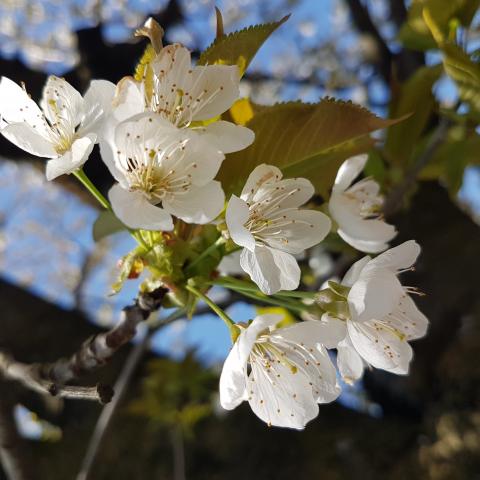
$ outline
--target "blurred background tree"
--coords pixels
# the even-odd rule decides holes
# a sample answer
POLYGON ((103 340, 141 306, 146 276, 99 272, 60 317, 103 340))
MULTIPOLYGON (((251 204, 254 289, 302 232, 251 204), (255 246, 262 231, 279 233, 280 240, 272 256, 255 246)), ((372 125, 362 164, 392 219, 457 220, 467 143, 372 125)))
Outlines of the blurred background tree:
MULTIPOLYGON (((480 368, 476 360, 480 351, 480 310, 478 276, 480 269, 480 190, 478 121, 480 113, 479 0, 224 0, 215 3, 223 13, 226 32, 278 19, 291 12, 291 18, 273 34, 254 60, 242 82, 242 95, 263 104, 299 98, 311 102, 328 95, 362 104, 385 118, 412 114, 404 121, 378 136, 379 142, 371 150, 367 171, 381 183, 387 197, 386 212, 401 232, 398 242, 414 237, 424 248, 417 270, 407 276, 427 294, 418 304, 432 322, 428 337, 415 343, 416 355, 409 377, 399 377, 377 371, 369 372, 357 387, 344 386, 344 393, 336 404, 321 406, 319 417, 303 432, 269 429, 244 406, 227 414, 221 411, 215 396, 218 368, 229 349, 229 339, 221 322, 201 309, 191 322, 181 321, 154 332, 140 332, 136 344, 121 351, 99 375, 122 393, 108 406, 39 396, 10 381, 0 383, 0 446, 15 446, 27 464, 26 478, 39 479, 222 479, 393 478, 472 479, 480 476, 480 368), (424 7, 429 8, 430 16, 421 15, 424 7)), ((43 167, 0 138, 0 304, 2 312, 0 346, 24 362, 48 361, 71 353, 89 335, 115 322, 122 307, 130 302, 137 284, 133 281, 116 297, 107 297, 117 261, 131 246, 123 234, 93 242, 90 228, 98 213, 86 194, 65 176, 52 184, 44 181, 43 167)), ((145 46, 131 35, 149 14, 165 28, 167 42, 182 42, 197 55, 210 44, 215 28, 214 2, 209 0, 49 0, 11 0, 0 3, 0 74, 22 81, 37 99, 49 72, 63 76, 82 92, 93 77, 115 81, 132 72, 145 46)), ((304 284, 313 290, 329 277, 342 275, 354 258, 352 251, 332 238, 325 249, 315 248, 303 262, 304 284)), ((217 298, 237 321, 253 315, 253 307, 218 289, 217 298)), ((112 181, 97 152, 85 167, 105 192, 112 181)))

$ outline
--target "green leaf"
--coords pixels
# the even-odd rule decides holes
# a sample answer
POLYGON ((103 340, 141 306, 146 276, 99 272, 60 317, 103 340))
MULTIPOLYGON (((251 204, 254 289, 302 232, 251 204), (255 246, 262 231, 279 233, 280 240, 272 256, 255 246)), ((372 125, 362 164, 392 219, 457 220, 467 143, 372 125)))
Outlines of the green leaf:
POLYGON ((369 136, 364 136, 348 141, 347 141, 324 152, 309 158, 308 160, 283 169, 284 177, 304 177, 309 179, 315 187, 315 191, 326 200, 329 198, 331 188, 333 184, 339 168, 346 159, 356 155, 370 151, 376 143, 374 139, 369 136))
POLYGON ((462 50, 459 46, 449 43, 442 45, 444 67, 446 72, 456 83, 459 89, 460 98, 471 105, 475 110, 480 111, 480 66, 472 61, 467 53, 462 50))
POLYGON ((198 61, 198 65, 217 64, 238 65, 240 72, 242 76, 253 58, 261 46, 274 31, 281 25, 288 20, 289 14, 276 22, 256 25, 216 38, 212 44, 202 53, 198 61))
POLYGON ((480 66, 471 59, 470 55, 465 52, 462 48, 445 37, 442 32, 437 20, 430 9, 423 9, 423 17, 434 38, 442 52, 443 56, 443 64, 446 72, 456 83, 459 89, 460 98, 471 105, 476 112, 480 111, 480 66))
POLYGON ((408 114, 412 114, 409 118, 388 130, 385 145, 385 157, 391 164, 405 166, 410 163, 414 147, 428 123, 436 103, 431 89, 443 71, 442 65, 428 67, 423 67, 417 70, 414 75, 402 85, 392 88, 393 97, 390 106, 390 117, 400 117, 408 114))
POLYGON ((97 242, 103 238, 126 229, 128 228, 117 218, 113 212, 105 210, 101 212, 97 218, 94 223, 92 232, 94 240, 97 242))
POLYGON ((464 171, 467 166, 472 165, 480 165, 480 136, 476 133, 467 138, 459 140, 453 138, 439 147, 434 156, 427 167, 422 170, 420 177, 423 180, 441 180, 447 187, 452 195, 457 194, 462 185, 464 171))
POLYGON ((306 104, 299 102, 289 102, 266 107, 253 117, 246 125, 255 132, 256 137, 254 143, 245 150, 228 155, 221 168, 219 177, 226 192, 239 192, 253 169, 264 162, 281 168, 287 176, 305 176, 315 182, 318 191, 324 194, 332 185, 336 172, 341 161, 354 152, 369 150, 373 142, 368 136, 371 132, 391 125, 399 121, 382 119, 365 109, 352 103, 327 98, 316 104, 306 104))
POLYGON ((406 23, 402 27, 398 36, 400 41, 408 48, 419 50, 437 49, 437 45, 423 17, 423 10, 426 8, 430 11, 443 35, 448 36, 451 25, 451 21, 455 19, 464 26, 469 26, 474 15, 480 5, 480 0, 413 0, 408 12, 408 18, 406 23))

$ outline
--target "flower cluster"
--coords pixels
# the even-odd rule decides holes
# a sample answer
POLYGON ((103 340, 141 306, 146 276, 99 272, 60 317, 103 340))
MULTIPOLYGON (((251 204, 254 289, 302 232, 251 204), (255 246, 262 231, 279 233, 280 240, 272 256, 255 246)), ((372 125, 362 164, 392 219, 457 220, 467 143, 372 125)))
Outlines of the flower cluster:
POLYGON ((382 197, 379 184, 369 177, 353 183, 365 167, 367 155, 348 158, 339 169, 328 204, 320 211, 313 184, 308 178, 285 178, 281 168, 257 160, 240 193, 226 189, 216 175, 228 168, 227 154, 248 148, 255 138, 253 130, 231 122, 232 116, 225 114, 239 98, 240 71, 235 64, 192 65, 190 51, 178 44, 156 48, 141 76, 123 78, 117 85, 101 80, 94 80, 84 97, 63 79, 49 76, 39 108, 22 87, 3 77, 0 82, 0 134, 30 154, 49 159, 46 168, 47 179, 73 173, 130 231, 140 245, 122 260, 122 280, 139 276, 146 265, 151 275, 142 288, 162 285, 170 290, 165 300, 189 313, 199 299, 206 301, 228 325, 234 344, 221 372, 220 398, 223 408, 232 409, 246 399, 259 418, 272 425, 301 429, 318 414, 318 404, 335 401, 341 390, 330 350, 336 349, 336 364, 341 377, 347 384, 360 379, 367 365, 397 374, 407 374, 412 357, 410 341, 425 336, 428 322, 409 296, 417 290, 401 286, 396 275, 413 267, 421 248, 412 240, 386 251, 397 230, 381 218, 382 197), (359 251, 381 255, 359 259, 339 283, 331 282, 320 292, 295 292, 303 279, 299 259, 310 248, 322 242, 332 232, 332 225, 339 237, 359 251), (205 295, 214 283, 259 301, 267 301, 297 314, 303 321, 281 327, 281 315, 262 314, 249 323, 235 323, 205 295), (97 142, 102 158, 115 180, 105 200, 81 170, 97 142), (251 280, 217 276, 221 259, 229 260, 239 253, 239 267, 251 280))

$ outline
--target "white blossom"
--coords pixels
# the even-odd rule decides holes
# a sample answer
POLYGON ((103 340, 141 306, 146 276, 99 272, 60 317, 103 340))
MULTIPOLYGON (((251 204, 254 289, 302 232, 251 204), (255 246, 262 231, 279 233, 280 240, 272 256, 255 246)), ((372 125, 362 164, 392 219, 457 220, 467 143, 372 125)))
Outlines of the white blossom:
POLYGON ((224 194, 219 182, 213 180, 224 157, 218 150, 182 136, 176 128, 157 115, 143 115, 119 124, 115 131, 114 151, 110 157, 102 154, 103 158, 118 183, 111 188, 109 195, 113 210, 119 219, 131 228, 137 228, 168 231, 174 229, 171 214, 189 223, 205 224, 215 218, 224 207, 224 194))
POLYGON ((24 89, 6 77, 0 79, 0 133, 10 141, 27 152, 40 157, 49 158, 46 168, 47 179, 51 180, 63 174, 69 174, 80 168, 87 160, 102 129, 104 119, 111 107, 115 86, 109 82, 101 80, 94 80, 83 98, 66 80, 50 75, 44 88, 40 108, 30 97, 24 89))
POLYGON ((339 331, 325 326, 322 321, 307 321, 283 328, 274 328, 283 319, 281 315, 267 314, 256 317, 250 325, 242 330, 224 364, 220 380, 220 401, 223 408, 230 410, 236 408, 242 401, 248 401, 254 413, 269 425, 301 429, 318 414, 318 403, 328 403, 336 399, 341 392, 336 380, 336 372, 325 347, 336 345, 339 340, 339 331))
MULTIPOLYGON (((417 293, 416 289, 402 286, 397 277, 398 273, 410 269, 420 253, 420 246, 414 241, 408 241, 387 251, 373 259, 367 256, 356 262, 345 275, 342 284, 350 289, 347 299, 350 316, 344 323, 345 339, 339 344, 337 362, 340 372, 346 381, 352 382, 361 377, 365 363, 396 374, 407 374, 413 353, 408 342, 425 336, 429 321, 417 308, 409 293, 417 293)), ((325 317, 330 319, 330 315, 325 313, 325 317)))
POLYGON ((192 66, 189 50, 179 44, 172 44, 163 48, 151 63, 153 78, 145 78, 141 83, 128 76, 119 82, 115 102, 116 106, 110 121, 115 123, 144 112, 153 112, 180 129, 188 129, 189 134, 198 134, 206 142, 226 154, 243 149, 253 142, 254 134, 250 129, 215 118, 229 109, 239 97, 239 75, 237 66, 223 65, 192 66), (206 125, 200 125, 201 121, 208 121, 206 125))
POLYGON ((298 208, 310 199, 315 191, 309 180, 303 178, 283 179, 281 171, 273 166, 262 164, 250 174, 240 198, 232 194, 226 213, 226 222, 230 236, 237 245, 244 247, 240 259, 241 267, 252 279, 265 294, 272 294, 280 290, 293 290, 298 287, 300 280, 300 269, 293 254, 298 254, 322 241, 329 232, 331 225, 330 219, 321 212, 298 208))
POLYGON ((395 228, 381 219, 380 214, 383 198, 379 193, 380 188, 377 182, 370 178, 366 178, 352 185, 353 180, 361 173, 367 160, 367 155, 359 155, 346 160, 340 168, 337 174, 329 203, 329 210, 332 217, 338 224, 338 234, 346 242, 361 252, 378 253, 388 248, 388 242, 394 238, 396 234, 395 228))

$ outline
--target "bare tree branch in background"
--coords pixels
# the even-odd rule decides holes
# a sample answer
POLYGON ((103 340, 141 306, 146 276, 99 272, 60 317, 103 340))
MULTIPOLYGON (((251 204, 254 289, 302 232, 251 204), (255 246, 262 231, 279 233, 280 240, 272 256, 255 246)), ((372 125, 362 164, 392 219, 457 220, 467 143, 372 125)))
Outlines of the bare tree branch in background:
POLYGON ((387 218, 392 216, 401 208, 404 198, 415 185, 418 175, 431 159, 440 145, 445 140, 445 136, 450 125, 450 121, 444 117, 432 135, 425 149, 414 164, 406 174, 402 182, 392 189, 390 193, 386 198, 383 210, 384 214, 387 218))
POLYGON ((381 35, 377 27, 373 21, 366 6, 362 4, 361 0, 344 0, 349 7, 352 17, 352 19, 357 29, 361 32, 371 35, 375 42, 378 50, 377 59, 377 65, 378 71, 388 85, 390 81, 393 56, 387 44, 381 35))

